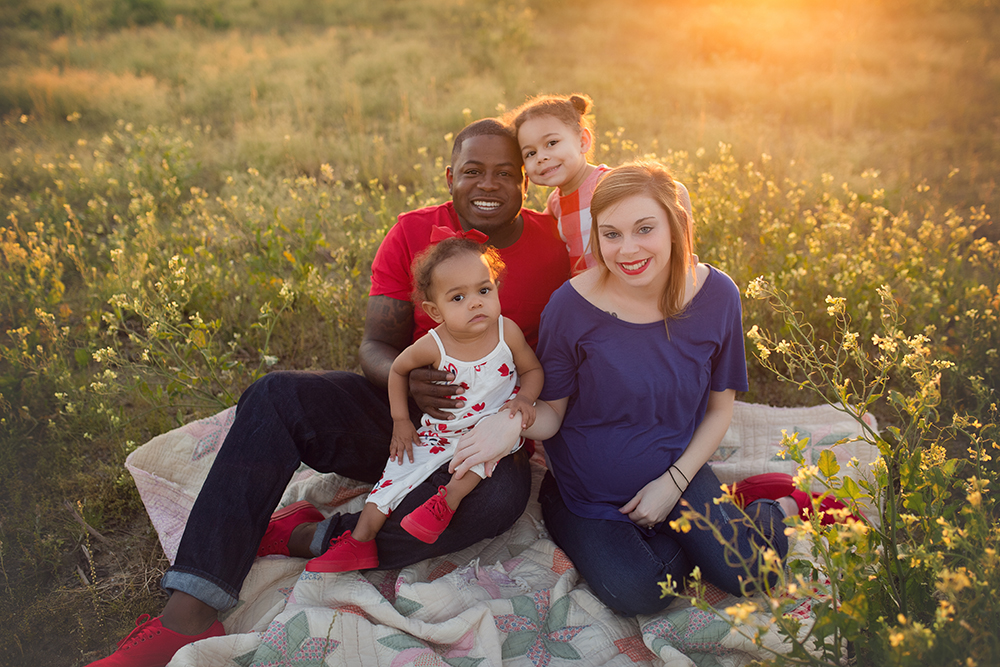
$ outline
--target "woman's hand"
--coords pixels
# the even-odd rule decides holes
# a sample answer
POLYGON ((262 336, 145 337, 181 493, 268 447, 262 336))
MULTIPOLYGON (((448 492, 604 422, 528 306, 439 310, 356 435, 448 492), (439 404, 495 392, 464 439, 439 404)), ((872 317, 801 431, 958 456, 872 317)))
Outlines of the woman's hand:
POLYGON ((456 478, 460 478, 472 467, 481 463, 485 464, 486 475, 490 476, 498 461, 511 452, 518 440, 521 430, 521 420, 518 414, 504 411, 479 420, 473 429, 459 440, 455 454, 449 465, 449 472, 454 473, 456 478))
POLYGON ((661 477, 651 481, 638 491, 632 499, 619 510, 640 527, 651 528, 663 522, 680 499, 682 491, 668 478, 661 477))

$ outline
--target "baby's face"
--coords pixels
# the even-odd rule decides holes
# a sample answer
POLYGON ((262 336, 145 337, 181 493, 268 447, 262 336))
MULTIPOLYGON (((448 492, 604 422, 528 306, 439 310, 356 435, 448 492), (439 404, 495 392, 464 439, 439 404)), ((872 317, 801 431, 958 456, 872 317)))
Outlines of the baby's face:
POLYGON ((484 256, 466 252, 443 261, 434 270, 431 285, 431 302, 440 316, 433 319, 445 324, 449 331, 463 337, 488 331, 491 327, 495 327, 501 311, 497 286, 484 256))

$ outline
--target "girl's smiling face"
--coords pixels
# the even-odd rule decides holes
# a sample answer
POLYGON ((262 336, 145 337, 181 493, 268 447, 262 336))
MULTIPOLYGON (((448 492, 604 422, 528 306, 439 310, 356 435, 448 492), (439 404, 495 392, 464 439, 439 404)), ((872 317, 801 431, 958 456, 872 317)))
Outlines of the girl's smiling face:
POLYGON ((667 213, 657 201, 648 195, 634 195, 623 200, 604 211, 596 222, 600 243, 600 252, 611 275, 630 287, 654 287, 661 290, 668 280, 672 246, 672 237, 667 213))
POLYGON ((518 131, 518 140, 527 175, 534 184, 552 187, 559 187, 563 195, 575 192, 587 176, 587 155, 592 143, 592 136, 588 129, 581 130, 568 125, 554 116, 538 116, 526 120, 518 131))

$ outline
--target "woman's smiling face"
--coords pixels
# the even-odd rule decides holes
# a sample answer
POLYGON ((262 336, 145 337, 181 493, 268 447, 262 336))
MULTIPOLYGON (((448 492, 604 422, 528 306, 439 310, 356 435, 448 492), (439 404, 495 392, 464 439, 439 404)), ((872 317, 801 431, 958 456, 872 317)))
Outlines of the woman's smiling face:
POLYGON ((657 201, 648 195, 635 195, 622 200, 605 210, 596 222, 600 243, 600 251, 606 265, 612 276, 633 287, 644 287, 653 286, 661 290, 669 276, 672 237, 667 213, 657 201))

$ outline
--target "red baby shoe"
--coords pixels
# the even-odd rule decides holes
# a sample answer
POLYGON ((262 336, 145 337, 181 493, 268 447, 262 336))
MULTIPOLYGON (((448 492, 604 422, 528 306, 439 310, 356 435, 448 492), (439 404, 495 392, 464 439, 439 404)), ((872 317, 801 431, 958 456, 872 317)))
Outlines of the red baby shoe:
POLYGON ((454 511, 446 503, 447 490, 445 486, 440 486, 438 492, 401 520, 401 527, 416 538, 426 543, 431 543, 435 542, 448 525, 454 515, 454 511))
POLYGON ((350 531, 346 531, 340 537, 331 539, 329 549, 319 557, 314 558, 307 562, 305 569, 310 572, 328 573, 333 572, 346 572, 373 568, 378 566, 377 546, 374 539, 364 542, 360 542, 353 538, 350 531))

